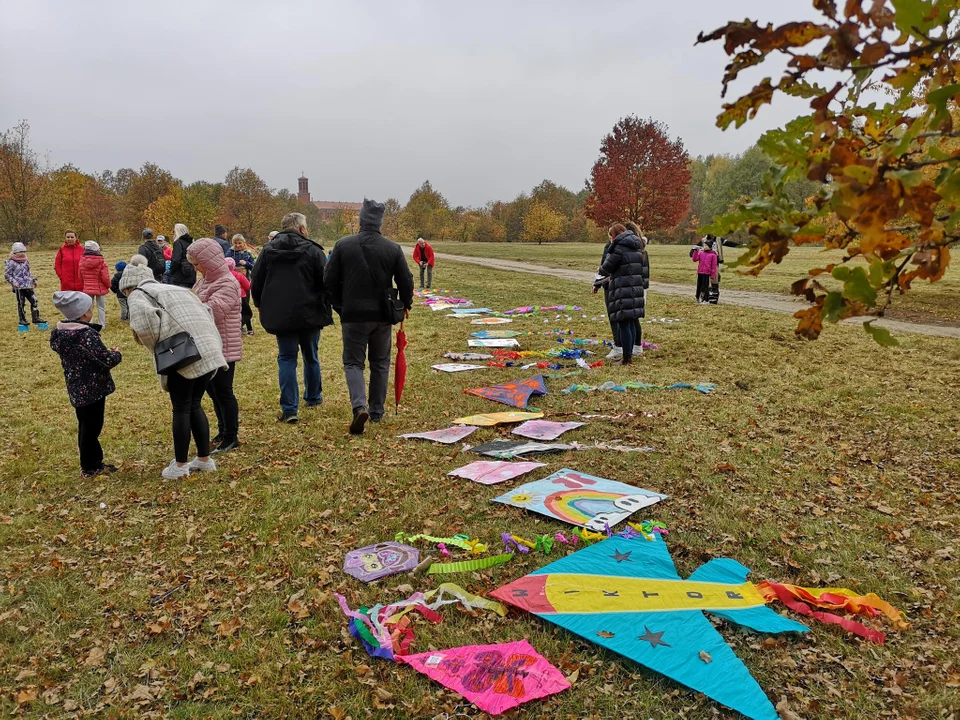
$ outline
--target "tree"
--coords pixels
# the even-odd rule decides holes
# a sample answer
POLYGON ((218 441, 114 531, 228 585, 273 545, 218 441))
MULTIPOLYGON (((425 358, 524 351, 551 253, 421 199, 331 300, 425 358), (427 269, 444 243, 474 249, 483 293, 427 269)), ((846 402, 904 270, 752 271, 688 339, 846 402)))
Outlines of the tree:
POLYGON ((563 227, 565 219, 561 213, 551 208, 544 202, 533 200, 523 219, 523 240, 527 242, 535 242, 539 245, 544 241, 556 241, 563 227))
POLYGON ((7 241, 28 244, 42 240, 52 212, 51 193, 45 168, 41 167, 39 159, 29 144, 29 124, 22 120, 18 125, 0 135, 0 235, 7 241))
POLYGON ((227 174, 220 197, 221 220, 234 232, 239 232, 248 237, 258 237, 268 233, 271 225, 277 222, 272 216, 273 196, 268 186, 252 169, 235 167, 227 174))
POLYGON ((624 220, 632 220, 648 230, 663 230, 676 226, 685 215, 689 205, 688 184, 690 180, 689 161, 681 139, 671 140, 666 126, 661 122, 628 116, 619 121, 601 143, 601 156, 593 166, 589 186, 592 192, 586 203, 586 216, 602 225, 624 220))
POLYGON ((382 227, 382 234, 391 238, 398 238, 400 230, 400 214, 403 208, 397 199, 393 198, 388 198, 384 203, 385 209, 382 227))
POLYGON ((145 212, 148 207, 164 195, 169 193, 181 184, 169 172, 152 163, 146 162, 140 170, 131 174, 123 170, 118 172, 118 179, 123 172, 123 178, 118 180, 118 186, 126 185, 126 191, 122 194, 121 217, 123 228, 128 237, 139 240, 141 232, 145 225, 145 212))
MULTIPOLYGON (((753 21, 733 22, 697 39, 699 43, 723 40, 725 52, 731 57, 724 76, 722 97, 744 69, 763 64, 771 54, 782 53, 788 60, 777 84, 767 77, 742 97, 724 105, 716 123, 723 129, 749 121, 777 92, 810 99, 810 112, 764 134, 758 144, 779 167, 767 177, 763 192, 707 228, 720 235, 741 228, 751 236, 750 248, 738 261, 756 275, 771 262, 781 262, 792 244, 823 243, 826 247, 847 249, 844 261, 812 269, 793 285, 793 292, 806 298, 812 306, 797 312, 797 335, 817 339, 824 323, 861 315, 882 316, 897 294, 908 292, 914 280, 939 281, 950 262, 950 248, 960 242, 960 182, 956 124, 960 85, 956 0, 877 0, 871 3, 846 2, 841 12, 833 0, 812 0, 823 20, 761 26, 753 21), (821 182, 809 207, 798 211, 787 192, 787 183, 806 179, 821 182), (842 290, 828 290, 818 278, 826 273, 842 283, 842 290), (815 83, 811 77, 824 71, 836 82, 827 88, 815 83), (828 223, 831 213, 841 222, 828 223)), ((865 321, 864 327, 879 343, 894 343, 888 332, 865 321)))
POLYGON ((412 194, 399 216, 399 235, 404 239, 409 240, 414 239, 419 235, 423 235, 431 239, 442 239, 450 223, 451 215, 448 202, 439 191, 435 191, 428 179, 416 190, 412 194))
POLYGON ((170 192, 159 198, 148 207, 144 214, 144 222, 158 234, 171 235, 175 223, 183 223, 190 231, 191 235, 198 238, 211 234, 217 215, 217 210, 205 188, 195 183, 185 189, 175 185, 170 192))

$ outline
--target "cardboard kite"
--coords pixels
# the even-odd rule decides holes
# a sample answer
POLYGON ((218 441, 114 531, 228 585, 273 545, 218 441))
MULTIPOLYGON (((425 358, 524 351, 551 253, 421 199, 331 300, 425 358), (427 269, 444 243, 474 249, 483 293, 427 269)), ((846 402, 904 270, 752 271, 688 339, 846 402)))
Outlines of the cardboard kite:
POLYGON ((519 347, 519 343, 516 339, 508 338, 492 338, 488 339, 480 338, 473 338, 468 340, 468 347, 487 347, 498 348, 519 347))
POLYGON ((494 386, 464 389, 465 393, 484 398, 518 408, 525 409, 531 396, 536 395, 544 395, 548 392, 542 375, 537 375, 527 379, 509 382, 494 386))
POLYGON ((343 568, 346 573, 364 582, 370 582, 385 577, 414 569, 419 564, 419 550, 410 546, 395 542, 385 542, 349 551, 346 555, 343 568))
POLYGON ((512 431, 513 434, 532 439, 548 441, 554 440, 564 433, 583 426, 587 423, 577 422, 557 422, 545 420, 533 420, 524 423, 512 431))
POLYGON ((443 355, 444 358, 462 362, 467 361, 475 361, 490 360, 494 358, 494 355, 483 353, 474 353, 470 352, 464 353, 448 352, 443 355))
POLYGON ((558 693, 569 688, 570 684, 559 670, 542 657, 526 640, 490 645, 476 645, 396 657, 399 662, 406 664, 464 697, 479 709, 492 715, 497 715, 526 702, 558 693))
POLYGON ((449 472, 448 475, 467 479, 481 484, 490 485, 506 481, 545 466, 545 463, 530 462, 484 461, 477 461, 449 472))
POLYGON ((524 412, 513 411, 507 412, 481 414, 458 418, 452 421, 453 424, 462 424, 475 425, 485 427, 489 427, 501 424, 519 423, 528 420, 542 418, 545 414, 541 412, 524 412))
POLYGON ((456 308, 451 311, 454 315, 460 316, 479 315, 492 313, 493 311, 488 308, 483 308, 466 307, 462 308, 456 308))
POLYGON ((455 443, 463 439, 479 429, 478 426, 462 426, 460 427, 451 427, 433 431, 417 433, 411 433, 399 435, 400 438, 413 439, 423 439, 445 444, 450 444, 455 443))
POLYGON ((565 468, 544 479, 522 485, 492 500, 521 508, 597 532, 602 532, 629 517, 633 512, 656 503, 668 496, 615 481, 589 475, 565 468))
POLYGON ((466 371, 487 369, 487 366, 461 363, 443 363, 432 365, 432 369, 439 371, 451 373, 462 372, 466 371))
POLYGON ((572 445, 556 443, 542 443, 534 441, 514 441, 503 439, 495 439, 486 443, 469 448, 470 452, 503 459, 509 459, 535 453, 551 453, 562 452, 574 449, 572 445))
POLYGON ((508 318, 498 317, 483 317, 471 320, 471 325, 496 325, 512 323, 512 320, 508 318))
POLYGON ((512 338, 523 335, 524 332, 512 330, 480 330, 471 334, 471 337, 475 338, 492 339, 505 339, 512 338))
POLYGON ((749 569, 732 559, 714 559, 699 568, 685 581, 679 577, 664 541, 654 536, 652 540, 614 536, 563 558, 492 592, 491 596, 535 614, 611 651, 618 653, 695 690, 755 720, 777 720, 777 713, 758 683, 702 612, 706 611, 747 628, 766 633, 806 632, 808 628, 769 609, 754 584, 746 581, 749 569))

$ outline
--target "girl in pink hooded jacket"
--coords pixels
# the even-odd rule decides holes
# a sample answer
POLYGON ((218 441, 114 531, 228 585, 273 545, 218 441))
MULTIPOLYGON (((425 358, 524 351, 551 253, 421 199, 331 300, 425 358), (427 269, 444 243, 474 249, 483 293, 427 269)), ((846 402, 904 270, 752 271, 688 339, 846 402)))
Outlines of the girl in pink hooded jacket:
POLYGON ((718 266, 718 257, 713 248, 713 242, 709 235, 700 247, 695 248, 691 254, 692 261, 698 263, 698 270, 696 290, 696 298, 698 303, 707 302, 711 282, 717 282, 718 266))
POLYGON ((242 343, 240 319, 241 303, 241 292, 239 284, 228 267, 219 244, 213 239, 203 238, 192 243, 187 250, 187 258, 195 267, 198 273, 198 279, 193 289, 201 301, 211 308, 216 326, 221 337, 224 357, 228 364, 228 369, 216 372, 206 390, 212 399, 218 423, 218 434, 211 441, 214 454, 230 451, 238 447, 239 407, 233 388, 236 362, 242 358, 242 343))

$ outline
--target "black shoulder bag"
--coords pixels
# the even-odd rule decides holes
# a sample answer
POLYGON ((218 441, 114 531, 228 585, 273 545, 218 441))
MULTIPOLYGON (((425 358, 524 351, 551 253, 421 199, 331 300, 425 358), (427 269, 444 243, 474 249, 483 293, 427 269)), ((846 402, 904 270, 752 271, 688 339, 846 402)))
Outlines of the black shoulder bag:
POLYGON ((366 252, 365 244, 358 242, 360 249, 368 274, 372 276, 380 289, 380 300, 382 315, 391 325, 396 325, 404 320, 405 307, 399 299, 399 292, 393 285, 392 281, 384 283, 378 273, 374 274, 366 252))
POLYGON ((145 294, 160 311, 159 318, 158 340, 154 347, 154 352, 156 371, 158 375, 169 375, 184 367, 202 359, 192 335, 182 330, 165 339, 159 339, 162 335, 162 322, 164 314, 168 314, 158 299, 138 287, 137 289, 145 294))

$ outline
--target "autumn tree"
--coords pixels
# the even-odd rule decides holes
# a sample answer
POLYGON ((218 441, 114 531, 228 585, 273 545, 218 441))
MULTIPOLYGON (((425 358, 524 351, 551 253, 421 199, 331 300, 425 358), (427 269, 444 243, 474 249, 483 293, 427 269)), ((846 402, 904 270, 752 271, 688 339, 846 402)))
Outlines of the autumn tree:
POLYGON ((218 212, 204 183, 195 183, 185 188, 174 186, 170 192, 159 198, 148 207, 144 214, 145 225, 151 227, 156 234, 164 234, 171 237, 175 223, 184 223, 193 237, 211 236, 218 212))
POLYGON ((29 144, 29 124, 22 120, 17 126, 0 135, 0 235, 5 241, 29 244, 42 240, 52 212, 51 194, 46 170, 29 144))
POLYGON ((252 169, 236 167, 227 174, 220 197, 221 220, 227 225, 232 232, 239 232, 248 237, 258 237, 268 233, 272 224, 277 224, 277 219, 272 216, 273 196, 268 186, 252 169))
MULTIPOLYGON (((754 21, 733 22, 697 39, 698 43, 722 40, 730 60, 723 79, 723 94, 744 70, 763 64, 773 54, 787 58, 778 82, 765 77, 747 94, 724 105, 716 123, 723 129, 749 121, 778 92, 810 100, 810 112, 764 134, 758 144, 779 168, 768 176, 763 192, 708 228, 719 235, 742 228, 751 238, 749 250, 738 261, 756 275, 771 262, 779 263, 794 244, 814 243, 847 250, 843 261, 812 269, 793 285, 793 292, 806 298, 812 305, 798 312, 797 334, 814 340, 820 334, 823 322, 864 315, 882 316, 897 294, 908 292, 914 280, 940 281, 949 265, 951 248, 960 240, 960 184, 956 110, 960 97, 960 58, 958 54, 957 6, 955 0, 880 0, 870 3, 847 1, 840 10, 835 0, 812 0, 821 20, 762 26, 754 21), (808 208, 798 211, 786 193, 787 182, 804 178, 822 183, 808 208), (841 290, 830 290, 818 279, 827 273, 842 284, 841 290), (821 87, 813 78, 822 76, 829 84, 821 87), (827 222, 833 214, 840 222, 827 222)), ((894 342, 887 331, 866 321, 863 325, 879 343, 894 342)))
POLYGON ((399 215, 399 236, 406 240, 415 239, 419 234, 431 239, 442 239, 451 219, 451 213, 449 204, 442 194, 433 188, 428 179, 416 190, 412 193, 406 205, 399 215))
POLYGON ((545 203, 538 200, 533 200, 525 215, 523 221, 523 232, 522 237, 525 242, 535 242, 539 245, 546 241, 556 241, 564 225, 564 216, 559 212, 551 208, 545 203))
POLYGON ((688 185, 690 179, 689 160, 681 139, 671 140, 666 125, 653 119, 641 120, 632 115, 619 121, 601 143, 601 155, 593 167, 588 185, 591 193, 586 202, 586 216, 602 225, 624 220, 632 220, 649 230, 661 230, 674 227, 686 214, 689 202, 688 185))
POLYGON ((128 238, 139 241, 141 232, 145 225, 144 213, 150 205, 171 191, 180 184, 169 172, 150 162, 143 165, 139 171, 130 172, 122 171, 123 177, 117 184, 127 187, 122 195, 121 210, 121 219, 123 228, 128 238))

